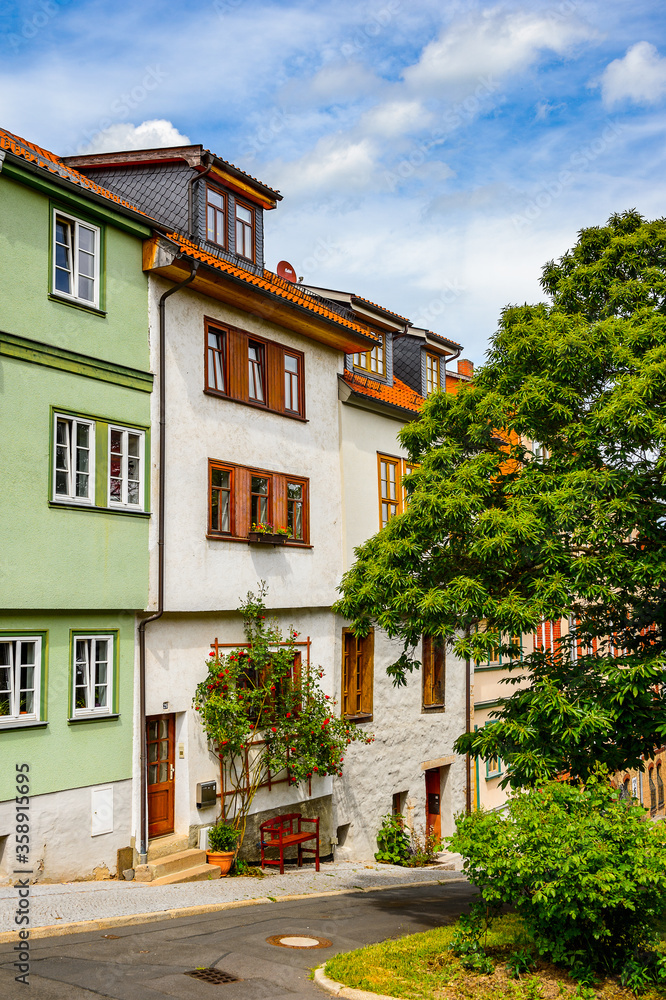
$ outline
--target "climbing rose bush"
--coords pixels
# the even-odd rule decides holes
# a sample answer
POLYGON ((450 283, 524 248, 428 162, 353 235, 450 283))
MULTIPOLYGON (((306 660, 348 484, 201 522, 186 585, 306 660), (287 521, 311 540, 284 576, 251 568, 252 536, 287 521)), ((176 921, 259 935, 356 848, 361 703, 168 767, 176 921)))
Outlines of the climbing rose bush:
POLYGON ((335 701, 321 689, 322 668, 299 663, 298 632, 291 626, 285 636, 277 623, 267 618, 266 585, 262 582, 257 594, 249 592, 239 609, 242 613, 247 644, 208 660, 206 677, 196 687, 193 704, 213 752, 224 770, 224 786, 234 792, 223 808, 223 817, 234 825, 242 837, 253 798, 262 782, 286 775, 288 784, 296 785, 314 776, 342 775, 345 751, 351 742, 370 743, 374 738, 338 715, 335 701))

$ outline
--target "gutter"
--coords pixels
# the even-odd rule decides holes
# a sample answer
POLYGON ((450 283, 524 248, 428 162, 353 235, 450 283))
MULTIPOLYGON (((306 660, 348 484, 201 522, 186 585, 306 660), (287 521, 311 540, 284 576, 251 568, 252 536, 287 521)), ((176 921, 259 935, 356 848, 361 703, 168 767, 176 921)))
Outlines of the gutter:
POLYGON ((166 299, 183 288, 195 279, 199 263, 195 263, 188 277, 162 294, 159 303, 159 425, 160 429, 159 440, 158 530, 158 606, 156 612, 141 621, 138 628, 139 648, 139 680, 140 694, 139 721, 141 726, 140 745, 141 816, 140 821, 140 864, 145 864, 147 860, 148 843, 147 788, 146 695, 146 653, 145 630, 148 624, 161 618, 164 612, 165 568, 165 490, 166 468, 165 464, 166 452, 166 333, 165 310, 166 299))

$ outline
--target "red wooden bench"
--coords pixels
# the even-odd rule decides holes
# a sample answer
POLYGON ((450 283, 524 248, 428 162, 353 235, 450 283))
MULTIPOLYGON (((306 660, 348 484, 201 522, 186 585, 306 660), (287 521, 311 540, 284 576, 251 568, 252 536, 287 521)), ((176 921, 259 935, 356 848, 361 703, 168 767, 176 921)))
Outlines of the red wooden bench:
POLYGON ((280 874, 284 874, 284 851, 286 847, 298 845, 298 866, 302 868, 303 860, 303 853, 310 853, 315 855, 316 872, 320 870, 319 845, 319 817, 312 818, 302 817, 300 813, 291 813, 277 816, 260 824, 261 867, 268 865, 280 866, 280 874), (265 851, 269 848, 279 849, 279 859, 270 860, 265 858, 265 851), (302 825, 308 823, 314 824, 314 829, 302 829, 302 825), (304 847, 303 844, 311 841, 315 841, 315 847, 304 847))

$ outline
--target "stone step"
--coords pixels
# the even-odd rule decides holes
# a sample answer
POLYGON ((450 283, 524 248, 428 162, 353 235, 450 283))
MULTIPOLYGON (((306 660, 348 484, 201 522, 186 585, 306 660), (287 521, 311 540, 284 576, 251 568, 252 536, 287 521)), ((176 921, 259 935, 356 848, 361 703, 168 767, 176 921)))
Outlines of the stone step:
POLYGON ((151 886, 198 881, 211 880, 217 879, 221 877, 221 870, 218 866, 205 863, 185 870, 183 870, 157 878, 147 884, 151 886))
POLYGON ((148 881, 153 882, 159 878, 196 867, 206 863, 206 851, 195 849, 188 849, 161 857, 144 865, 137 866, 135 870, 135 880, 140 881, 148 881))
POLYGON ((178 834, 171 834, 164 836, 155 838, 150 841, 148 846, 147 859, 148 863, 152 862, 159 858, 178 852, 185 851, 190 847, 188 835, 178 834))

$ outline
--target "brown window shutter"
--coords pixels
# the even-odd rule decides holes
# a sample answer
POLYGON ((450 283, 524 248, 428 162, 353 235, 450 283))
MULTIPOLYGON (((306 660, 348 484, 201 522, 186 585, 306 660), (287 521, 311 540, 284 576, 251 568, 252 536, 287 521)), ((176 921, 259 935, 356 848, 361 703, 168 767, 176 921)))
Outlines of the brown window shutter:
POLYGON ((374 632, 371 631, 366 637, 361 640, 361 703, 360 708, 362 713, 368 715, 372 715, 373 711, 373 685, 374 663, 374 632))
POLYGON ((247 535, 250 528, 250 478, 251 474, 249 470, 243 467, 239 467, 234 478, 235 484, 235 509, 236 517, 235 530, 237 535, 243 537, 247 535))
POLYGON ((351 652, 355 648, 354 637, 350 632, 346 631, 343 634, 343 651, 342 674, 342 714, 346 716, 351 714, 350 697, 350 667, 352 660, 351 652))
POLYGON ((274 527, 287 527, 286 477, 284 475, 276 474, 273 477, 273 498, 272 503, 273 515, 273 523, 274 527))
POLYGON ((237 399, 249 400, 248 377, 248 336, 241 331, 232 328, 229 332, 229 365, 230 395, 237 399))
POLYGON ((284 351, 280 346, 272 342, 267 342, 265 346, 267 393, 267 405, 273 409, 284 410, 284 377, 283 373, 284 361, 284 351))

